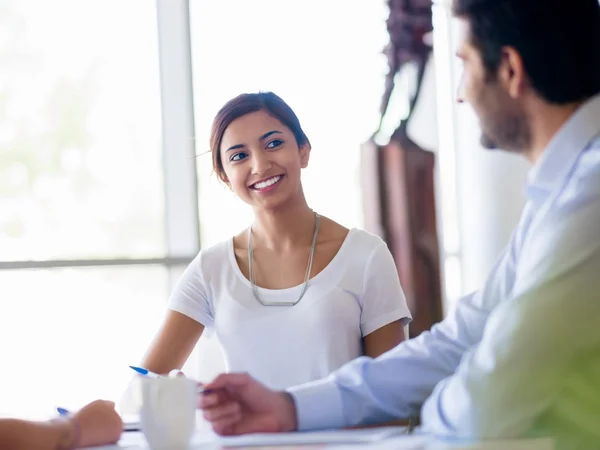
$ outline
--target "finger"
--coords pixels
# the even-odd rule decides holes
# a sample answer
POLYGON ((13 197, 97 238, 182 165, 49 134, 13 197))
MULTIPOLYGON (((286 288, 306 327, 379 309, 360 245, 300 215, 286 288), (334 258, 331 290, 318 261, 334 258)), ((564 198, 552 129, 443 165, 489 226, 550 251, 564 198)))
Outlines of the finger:
POLYGON ((209 408, 228 403, 235 400, 227 391, 221 390, 217 391, 205 391, 202 395, 198 397, 198 408, 203 409, 209 408))
POLYGON ((225 399, 222 399, 216 392, 211 394, 204 394, 198 398, 198 407, 201 409, 213 408, 225 402, 225 399))
POLYGON ((223 429, 228 428, 235 429, 242 419, 241 414, 231 414, 223 417, 217 420, 212 421, 206 420, 207 423, 210 423, 213 428, 223 429))
POLYGON ((218 421, 211 423, 214 431, 221 436, 229 436, 265 432, 274 432, 278 429, 269 423, 262 423, 259 421, 247 419, 249 418, 241 413, 237 418, 228 417, 218 421))
POLYGON ((224 424, 218 423, 216 424, 212 424, 212 428, 214 432, 218 435, 223 436, 229 436, 234 434, 234 426, 228 424, 224 424))
POLYGON ((247 373, 229 373, 225 374, 222 374, 218 376, 211 382, 204 387, 211 390, 218 389, 222 389, 227 387, 231 387, 238 388, 246 386, 252 379, 247 373))
POLYGON ((197 397, 197 401, 196 406, 198 409, 202 409, 204 404, 205 398, 209 395, 213 395, 213 393, 205 390, 204 385, 203 383, 199 382, 198 381, 196 385, 197 397))
POLYGON ((229 416, 218 421, 211 423, 212 428, 218 435, 225 436, 239 434, 237 431, 242 419, 241 415, 236 416, 229 416))
POLYGON ((198 395, 206 395, 214 392, 213 390, 207 389, 205 384, 201 382, 196 382, 196 390, 198 395))
POLYGON ((115 408, 115 402, 107 400, 97 400, 89 404, 92 404, 103 405, 103 406, 115 408))
POLYGON ((204 410, 203 415, 206 420, 213 422, 221 420, 229 416, 239 416, 241 409, 238 403, 233 402, 228 404, 214 408, 204 410))

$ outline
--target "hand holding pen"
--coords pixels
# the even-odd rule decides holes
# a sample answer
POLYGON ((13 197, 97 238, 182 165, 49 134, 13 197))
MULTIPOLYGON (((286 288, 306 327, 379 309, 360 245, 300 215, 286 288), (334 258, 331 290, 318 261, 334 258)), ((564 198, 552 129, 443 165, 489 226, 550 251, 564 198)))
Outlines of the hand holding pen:
POLYGON ((66 419, 65 424, 69 424, 70 428, 68 435, 69 448, 89 447, 104 444, 109 444, 116 443, 119 439, 123 430, 123 424, 121 419, 114 408, 114 403, 108 401, 98 400, 88 404, 78 411, 72 414, 68 411, 62 408, 57 408, 60 415, 66 419))

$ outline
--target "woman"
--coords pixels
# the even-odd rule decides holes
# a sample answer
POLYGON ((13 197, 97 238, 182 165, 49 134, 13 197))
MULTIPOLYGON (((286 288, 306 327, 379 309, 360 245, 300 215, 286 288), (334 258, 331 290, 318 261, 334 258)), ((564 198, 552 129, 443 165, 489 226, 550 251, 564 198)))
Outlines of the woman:
POLYGON ((404 326, 411 320, 393 259, 385 243, 378 237, 357 229, 350 230, 311 210, 304 196, 300 171, 308 166, 311 146, 295 114, 283 100, 274 94, 268 92, 241 95, 229 101, 214 118, 210 142, 215 173, 238 197, 253 207, 255 219, 252 225, 231 239, 201 251, 182 276, 174 290, 165 322, 143 362, 147 369, 161 374, 181 368, 204 331, 215 331, 223 348, 228 371, 246 371, 270 387, 278 389, 322 378, 348 361, 363 355, 375 357, 394 347, 404 339, 404 326))

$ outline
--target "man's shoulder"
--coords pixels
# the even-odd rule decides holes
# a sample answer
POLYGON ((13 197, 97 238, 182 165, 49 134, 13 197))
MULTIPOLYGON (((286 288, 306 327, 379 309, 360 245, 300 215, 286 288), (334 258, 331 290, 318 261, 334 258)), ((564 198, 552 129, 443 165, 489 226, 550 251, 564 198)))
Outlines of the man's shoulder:
POLYGON ((578 162, 575 167, 575 175, 580 178, 596 178, 600 171, 600 135, 592 141, 590 143, 582 152, 578 162))
POLYGON ((554 206, 557 212, 570 212, 573 208, 577 208, 585 205, 589 206, 595 204, 600 205, 600 137, 590 143, 581 153, 570 174, 565 184, 558 195, 554 206))

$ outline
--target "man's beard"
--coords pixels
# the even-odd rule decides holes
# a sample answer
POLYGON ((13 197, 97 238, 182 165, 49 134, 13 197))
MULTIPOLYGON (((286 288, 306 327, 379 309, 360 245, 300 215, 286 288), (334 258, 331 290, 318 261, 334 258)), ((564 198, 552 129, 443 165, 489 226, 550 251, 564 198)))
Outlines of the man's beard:
POLYGON ((499 148, 494 139, 484 132, 482 132, 480 138, 480 144, 484 149, 491 150, 496 150, 499 148))
POLYGON ((528 119, 522 111, 514 111, 502 114, 499 110, 492 125, 490 124, 486 127, 482 126, 480 138, 480 144, 484 149, 491 150, 502 150, 512 152, 521 153, 527 151, 531 142, 531 132, 528 119))
POLYGON ((499 86, 497 82, 492 80, 487 82, 485 87, 481 89, 480 94, 475 104, 477 105, 476 112, 479 118, 481 131, 480 144, 484 149, 493 150, 501 150, 520 153, 528 149, 531 137, 530 123, 522 105, 512 101, 506 92, 499 86))

